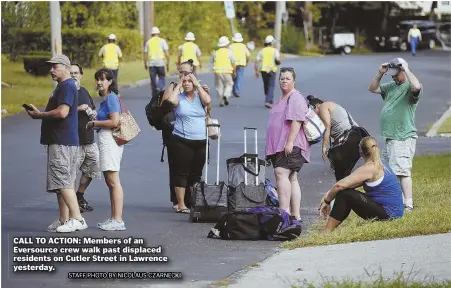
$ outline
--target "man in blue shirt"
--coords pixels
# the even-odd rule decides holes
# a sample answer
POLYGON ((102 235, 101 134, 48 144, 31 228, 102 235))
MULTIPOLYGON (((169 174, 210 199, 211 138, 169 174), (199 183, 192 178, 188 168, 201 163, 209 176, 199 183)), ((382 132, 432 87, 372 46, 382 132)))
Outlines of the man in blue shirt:
POLYGON ((44 113, 31 104, 32 110, 26 110, 32 119, 42 119, 40 143, 47 146, 48 155, 47 160, 47 191, 57 193, 60 214, 58 219, 53 222, 48 228, 48 232, 57 232, 66 233, 86 229, 87 225, 84 219, 81 215, 74 189, 74 184, 76 177, 76 173, 79 141, 78 130, 78 111, 77 113, 78 101, 77 88, 75 82, 70 76, 70 70, 71 64, 68 56, 62 55, 57 55, 47 62, 52 64, 50 71, 53 80, 58 83, 50 98, 44 113))

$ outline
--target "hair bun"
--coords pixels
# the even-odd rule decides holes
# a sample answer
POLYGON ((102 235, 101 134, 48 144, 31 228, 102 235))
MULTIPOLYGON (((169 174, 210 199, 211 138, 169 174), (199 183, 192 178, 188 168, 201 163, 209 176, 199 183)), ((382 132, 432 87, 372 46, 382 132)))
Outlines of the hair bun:
POLYGON ((316 98, 312 95, 308 95, 307 98, 308 101, 310 101, 316 98))

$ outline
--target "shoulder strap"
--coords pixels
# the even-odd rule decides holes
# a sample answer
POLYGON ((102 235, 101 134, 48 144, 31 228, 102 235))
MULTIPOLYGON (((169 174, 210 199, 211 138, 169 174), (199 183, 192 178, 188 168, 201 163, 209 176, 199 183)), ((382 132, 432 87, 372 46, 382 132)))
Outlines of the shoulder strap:
POLYGON ((349 122, 350 122, 351 127, 354 127, 354 124, 352 120, 348 111, 346 110, 345 110, 347 114, 349 122))

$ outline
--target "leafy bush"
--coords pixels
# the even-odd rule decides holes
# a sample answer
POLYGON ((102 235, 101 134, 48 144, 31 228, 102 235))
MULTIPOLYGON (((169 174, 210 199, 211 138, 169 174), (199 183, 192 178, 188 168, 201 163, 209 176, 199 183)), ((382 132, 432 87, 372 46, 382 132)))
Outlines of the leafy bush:
POLYGON ((299 54, 303 49, 304 51, 305 44, 305 40, 302 31, 294 26, 292 23, 288 23, 288 24, 283 26, 282 30, 281 43, 282 43, 281 50, 282 53, 295 54, 299 54))
MULTIPOLYGON (((78 62, 84 66, 88 67, 92 67, 101 65, 101 60, 98 56, 98 52, 103 45, 106 44, 107 35, 97 30, 75 28, 62 30, 62 52, 71 59, 78 62)), ((37 53, 42 54, 42 51, 49 51, 51 46, 51 35, 49 29, 11 29, 8 34, 3 47, 7 47, 3 52, 9 53, 9 56, 12 61, 19 61, 23 59, 25 55, 35 54, 37 53)), ((118 39, 118 43, 123 53, 123 60, 134 60, 142 58, 142 35, 137 31, 125 29, 116 29, 115 33, 118 39)), ((37 58, 32 56, 30 58, 37 58)))

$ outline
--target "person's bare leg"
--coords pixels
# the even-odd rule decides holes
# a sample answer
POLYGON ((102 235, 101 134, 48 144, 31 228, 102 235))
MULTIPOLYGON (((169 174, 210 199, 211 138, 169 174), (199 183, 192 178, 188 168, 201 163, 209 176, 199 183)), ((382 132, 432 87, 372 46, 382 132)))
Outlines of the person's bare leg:
POLYGON ((185 188, 183 187, 175 187, 176 197, 177 197, 178 205, 177 210, 180 210, 187 209, 187 208, 184 201, 185 195, 185 188))
POLYGON ((118 222, 123 222, 122 216, 123 210, 123 190, 121 185, 118 171, 105 171, 104 174, 106 183, 109 189, 110 194, 111 210, 111 219, 115 219, 118 222))
POLYGON ((290 204, 291 210, 291 216, 293 216, 297 219, 301 218, 300 214, 301 198, 301 189, 298 180, 297 176, 297 172, 293 171, 290 175, 289 177, 291 188, 291 197, 290 201, 291 205, 290 204))
POLYGON ((78 220, 82 220, 83 218, 81 215, 76 196, 75 191, 71 188, 69 189, 60 189, 60 194, 63 199, 69 210, 70 217, 78 220))
POLYGON ((326 226, 324 231, 328 233, 333 231, 336 227, 340 225, 341 222, 329 216, 327 221, 326 226))
POLYGON ((413 208, 413 195, 412 188, 413 190, 412 180, 411 176, 398 176, 398 178, 400 182, 403 193, 404 198, 404 202, 405 206, 412 208, 413 208))
POLYGON ((84 193, 90 184, 92 180, 93 179, 83 174, 82 175, 80 179, 78 191, 77 189, 76 192, 83 193, 84 193))
POLYGON ((69 209, 60 193, 56 193, 59 207, 59 220, 61 224, 64 224, 70 217, 69 209))
POLYGON ((290 213, 290 209, 291 189, 291 184, 289 179, 290 171, 290 170, 281 167, 277 167, 274 171, 275 175, 279 201, 279 208, 281 208, 285 210, 289 213, 290 213))

